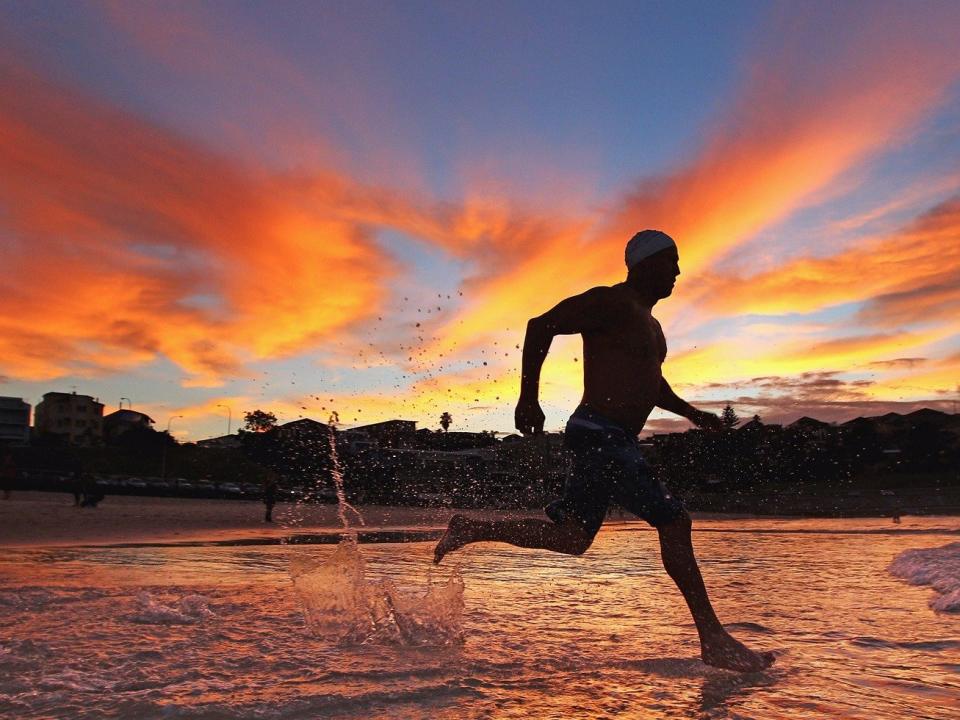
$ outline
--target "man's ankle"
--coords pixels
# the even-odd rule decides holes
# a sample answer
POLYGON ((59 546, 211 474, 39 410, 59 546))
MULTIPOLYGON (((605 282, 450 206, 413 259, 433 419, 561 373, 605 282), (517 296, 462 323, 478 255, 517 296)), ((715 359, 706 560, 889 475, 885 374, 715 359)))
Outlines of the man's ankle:
POLYGON ((701 643, 702 644, 711 642, 721 638, 725 638, 729 634, 719 621, 715 624, 710 624, 702 628, 698 628, 698 632, 701 643))

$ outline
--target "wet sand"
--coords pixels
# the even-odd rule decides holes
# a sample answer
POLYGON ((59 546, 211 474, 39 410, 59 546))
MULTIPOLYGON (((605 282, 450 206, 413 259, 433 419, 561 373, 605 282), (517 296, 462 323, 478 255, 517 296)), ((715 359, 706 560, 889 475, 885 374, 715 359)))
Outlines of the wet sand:
MULTIPOLYGON (((194 540, 216 541, 242 537, 246 539, 277 538, 295 533, 335 531, 340 527, 336 505, 317 505, 299 506, 295 513, 292 503, 278 503, 274 510, 274 524, 263 522, 264 505, 259 501, 148 497, 144 496, 109 496, 96 508, 74 507, 72 494, 16 491, 9 500, 0 500, 0 546, 40 546, 183 542, 194 540)), ((489 511, 467 511, 444 508, 418 508, 378 506, 360 506, 359 510, 367 527, 382 530, 409 528, 443 529, 455 511, 476 517, 502 517, 508 514, 489 511)))
MULTIPOLYGON (((594 718, 794 720, 901 720, 908 718, 955 720, 960 687, 960 615, 936 611, 949 588, 931 589, 955 563, 960 522, 957 518, 851 519, 697 520, 696 547, 713 602, 727 628, 751 647, 778 652, 778 662, 766 671, 742 675, 708 667, 700 661, 696 633, 681 597, 661 566, 656 535, 642 523, 606 526, 585 556, 572 557, 494 544, 474 545, 435 568, 430 542, 364 544, 347 556, 333 545, 269 546, 5 547, 0 571, 0 718, 89 720, 282 718, 478 720, 482 718, 594 718), (346 614, 369 595, 390 596, 388 622, 370 626, 371 614, 346 614), (426 592, 462 578, 462 605, 426 601, 426 592), (337 642, 346 619, 348 629, 382 628, 370 642, 337 642), (436 619, 452 632, 438 636, 436 619)), ((258 504, 185 501, 180 512, 235 507, 247 534, 256 527, 258 504)), ((103 507, 102 518, 116 518, 141 505, 141 517, 173 501, 129 498, 103 507)))
MULTIPOLYGON (((267 544, 295 534, 310 542, 307 536, 328 534, 334 539, 341 527, 336 505, 298 505, 278 503, 273 511, 274 524, 263 523, 264 505, 257 500, 227 500, 134 496, 109 496, 96 508, 76 508, 70 494, 22 491, 13 493, 11 500, 0 500, 0 547, 35 547, 89 545, 222 543, 239 544, 267 544)), ((361 543, 370 539, 363 536, 379 535, 379 541, 391 542, 435 539, 455 512, 482 519, 545 516, 537 509, 510 511, 378 506, 358 506, 364 521, 362 525, 350 516, 351 525, 361 533, 361 543), (407 530, 402 540, 389 533, 407 530)), ((905 516, 901 525, 892 526, 889 518, 834 519, 718 513, 692 513, 695 533, 716 531, 712 521, 745 521, 744 528, 753 529, 752 519, 761 524, 763 532, 786 530, 793 532, 819 531, 828 526, 840 532, 914 532, 921 519, 905 516)), ((647 524, 625 513, 622 519, 616 514, 604 525, 653 531, 647 524)), ((941 517, 944 532, 956 532, 955 518, 941 517)))

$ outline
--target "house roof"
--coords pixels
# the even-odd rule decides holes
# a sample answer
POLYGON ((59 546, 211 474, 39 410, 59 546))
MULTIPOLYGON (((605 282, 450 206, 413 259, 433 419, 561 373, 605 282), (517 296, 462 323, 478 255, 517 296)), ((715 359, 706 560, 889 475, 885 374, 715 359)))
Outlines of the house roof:
POLYGON ((127 422, 141 422, 144 417, 149 423, 154 424, 155 422, 149 415, 129 409, 120 409, 104 416, 104 420, 111 419, 111 420, 127 422))

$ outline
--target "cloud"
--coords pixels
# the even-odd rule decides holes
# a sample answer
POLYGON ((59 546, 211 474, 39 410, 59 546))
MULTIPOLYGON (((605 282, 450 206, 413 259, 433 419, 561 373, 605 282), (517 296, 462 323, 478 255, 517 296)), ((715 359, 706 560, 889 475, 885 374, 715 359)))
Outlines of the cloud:
POLYGON ((928 362, 928 358, 918 357, 909 357, 907 358, 898 358, 887 360, 872 361, 868 363, 868 367, 885 368, 885 369, 905 367, 910 369, 928 362))
POLYGON ((543 312, 563 296, 624 278, 623 244, 638 228, 657 227, 670 231, 680 242, 682 275, 677 296, 658 313, 670 328, 675 319, 701 318, 704 309, 733 312, 756 307, 758 312, 795 312, 822 305, 832 293, 848 295, 839 279, 827 285, 818 273, 812 288, 805 288, 803 272, 790 275, 794 285, 782 297, 776 293, 788 282, 749 286, 733 278, 718 285, 721 292, 701 292, 698 276, 749 244, 754 262, 765 255, 757 235, 805 205, 822 199, 847 174, 906 140, 941 103, 960 72, 960 58, 954 50, 960 39, 960 10, 940 5, 934 13, 906 13, 901 6, 882 6, 862 15, 852 10, 793 5, 767 32, 748 65, 740 89, 723 115, 706 129, 700 147, 692 149, 690 159, 668 174, 644 179, 627 192, 605 204, 585 227, 576 222, 543 234, 529 254, 495 256, 495 272, 487 273, 472 286, 472 302, 445 328, 444 336, 461 344, 482 342, 486 334, 518 329, 526 317, 543 312))
POLYGON ((399 268, 361 221, 344 217, 323 199, 375 194, 337 176, 317 174, 307 185, 225 158, 183 137, 50 82, 5 57, 0 59, 0 199, 0 227, 6 236, 0 255, 5 271, 0 355, 4 371, 15 377, 33 379, 116 370, 146 363, 159 355, 167 356, 200 385, 240 371, 246 360, 288 355, 314 346, 374 312, 386 296, 386 283, 399 268))
POLYGON ((810 312, 845 303, 866 302, 859 319, 873 326, 894 326, 956 317, 960 301, 960 196, 955 196, 935 206, 897 232, 883 237, 868 239, 843 252, 823 257, 796 259, 767 271, 745 276, 705 275, 703 297, 710 309, 721 314, 748 313, 774 314, 810 312))
POLYGON ((765 393, 771 393, 777 395, 788 395, 792 398, 801 400, 820 399, 842 399, 846 400, 864 398, 869 388, 874 384, 874 380, 848 380, 840 378, 841 371, 804 372, 796 376, 771 376, 751 378, 741 383, 710 383, 703 387, 710 390, 727 390, 749 388, 765 393))
MULTIPOLYGON (((376 141, 364 82, 331 81, 311 96, 312 77, 246 36, 218 32, 203 11, 179 10, 176 21, 164 25, 118 2, 107 13, 149 57, 213 83, 232 76, 229 96, 261 109, 293 89, 330 104, 332 124, 356 125, 356 138, 370 141, 368 179, 384 164, 406 168, 385 174, 395 186, 363 182, 345 172, 344 148, 303 126, 296 104, 272 137, 310 158, 288 172, 237 157, 41 76, 6 55, 0 55, 0 260, 5 268, 0 335, 0 372, 20 380, 107 373, 169 357, 198 388, 247 374, 249 362, 322 351, 341 363, 350 355, 328 350, 336 341, 349 350, 378 313, 397 317, 390 296, 408 261, 381 240, 382 229, 396 230, 462 263, 464 298, 402 342, 406 326, 392 333, 386 358, 417 380, 385 392, 336 397, 380 417, 495 404, 515 391, 516 357, 490 359, 490 371, 462 377, 449 369, 482 347, 514 348, 526 321, 569 294, 623 278, 622 244, 638 227, 661 226, 681 243, 684 276, 663 317, 668 328, 713 314, 804 312, 851 300, 866 303, 850 337, 825 341, 813 325, 802 341, 791 343, 789 327, 772 343, 765 332, 671 354, 667 368, 670 379, 691 385, 774 375, 785 378, 899 357, 944 338, 957 306, 956 197, 894 237, 875 238, 830 257, 806 257, 763 272, 728 272, 738 258, 749 257, 750 267, 771 265, 761 234, 802 207, 849 186, 849 174, 909 137, 939 104, 958 73, 956 7, 943 6, 918 14, 897 6, 871 7, 871 12, 792 6, 769 29, 746 66, 739 91, 682 162, 663 175, 645 178, 590 212, 582 198, 534 208, 480 187, 454 203, 424 197, 410 149, 376 141), (934 320, 942 327, 902 334, 899 325, 934 320), (258 59, 257 73, 238 72, 252 58, 258 59)), ((583 369, 568 350, 554 354, 544 376, 544 395, 559 402, 576 395, 583 369)), ((848 228, 872 220, 852 218, 848 228)), ((819 380, 827 393, 833 378, 819 380)))

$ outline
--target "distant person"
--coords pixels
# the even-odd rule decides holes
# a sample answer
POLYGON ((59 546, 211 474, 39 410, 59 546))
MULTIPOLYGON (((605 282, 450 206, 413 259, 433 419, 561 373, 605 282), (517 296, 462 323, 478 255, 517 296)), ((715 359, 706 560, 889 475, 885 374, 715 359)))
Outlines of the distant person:
POLYGON ((83 467, 78 463, 75 464, 71 473, 71 479, 70 481, 71 489, 74 499, 74 507, 80 507, 83 499, 84 484, 83 477, 83 467))
POLYGON ((675 394, 660 370, 668 350, 661 327, 650 311, 658 301, 671 295, 679 269, 679 254, 674 240, 660 231, 646 230, 635 235, 626 245, 625 256, 628 274, 624 282, 608 287, 597 287, 563 301, 543 315, 529 320, 523 350, 521 392, 515 415, 516 428, 526 435, 542 433, 545 417, 538 400, 539 375, 554 335, 581 334, 584 348, 584 395, 565 428, 564 444, 574 454, 574 467, 562 498, 545 508, 549 520, 529 519, 481 521, 455 514, 435 550, 434 562, 440 562, 446 554, 474 542, 493 541, 575 555, 583 554, 591 545, 611 501, 636 514, 658 530, 663 565, 683 595, 697 625, 704 663, 738 671, 759 671, 774 662, 773 654, 752 651, 725 631, 712 607, 692 549, 690 518, 681 501, 653 477, 641 453, 637 438, 654 406, 684 416, 703 429, 718 430, 721 426, 718 416, 694 408, 675 394))
POLYGON ((105 494, 96 484, 94 476, 90 473, 81 471, 81 479, 80 484, 82 496, 80 507, 87 508, 96 508, 101 501, 105 498, 105 494))
POLYGON ((264 522, 273 523, 272 514, 276 502, 278 487, 277 476, 271 470, 263 485, 263 499, 265 507, 265 511, 264 522))
POLYGON ((6 448, 3 451, 2 461, 0 461, 0 487, 4 500, 9 500, 17 478, 17 471, 15 462, 12 451, 6 448))

